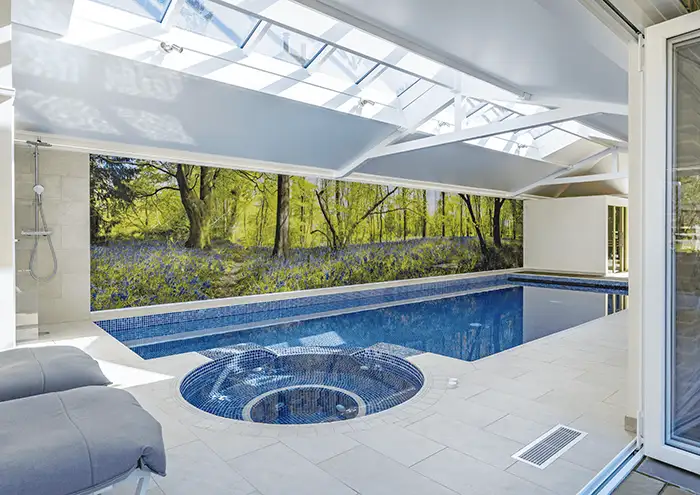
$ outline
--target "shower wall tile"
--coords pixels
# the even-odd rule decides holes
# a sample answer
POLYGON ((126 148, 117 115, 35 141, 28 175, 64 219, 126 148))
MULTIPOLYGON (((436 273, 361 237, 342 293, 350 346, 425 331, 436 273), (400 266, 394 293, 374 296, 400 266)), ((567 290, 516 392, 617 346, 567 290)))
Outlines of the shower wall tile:
MULTIPOLYGON (((56 251, 59 267, 57 275, 52 281, 38 284, 39 325, 89 319, 90 262, 89 239, 89 154, 49 149, 40 151, 40 182, 45 187, 44 200, 45 212, 56 251)), ((32 152, 25 147, 17 146, 15 152, 16 180, 16 192, 17 198, 15 215, 18 241, 16 245, 18 271, 27 269, 33 242, 31 238, 21 236, 18 231, 34 227, 33 195, 34 176, 33 178, 34 160, 32 152)), ((50 273, 52 266, 51 255, 45 240, 40 240, 37 266, 41 275, 50 273)))
POLYGON ((61 199, 65 201, 81 201, 84 199, 89 197, 89 178, 64 176, 65 177, 60 177, 61 187, 61 199))
POLYGON ((85 272, 84 260, 90 256, 90 249, 82 247, 75 249, 57 249, 57 256, 59 260, 61 260, 60 272, 64 275, 71 274, 84 274, 85 272))

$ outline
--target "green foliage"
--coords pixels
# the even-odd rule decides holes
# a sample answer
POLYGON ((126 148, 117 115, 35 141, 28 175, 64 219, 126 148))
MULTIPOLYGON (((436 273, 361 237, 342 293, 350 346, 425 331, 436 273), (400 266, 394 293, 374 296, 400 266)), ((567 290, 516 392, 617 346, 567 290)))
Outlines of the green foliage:
POLYGON ((92 309, 103 309, 383 281, 522 266, 522 201, 509 200, 503 207, 499 218, 503 247, 497 250, 493 245, 494 198, 472 195, 470 199, 474 212, 474 221, 458 194, 304 177, 292 177, 288 229, 291 249, 285 259, 271 259, 272 247, 280 226, 277 221, 277 175, 112 157, 92 156, 91 218, 99 219, 92 228, 92 309), (475 241, 477 227, 486 239, 485 250, 475 241), (207 249, 184 248, 185 243, 207 249))
POLYGON ((210 250, 189 249, 167 242, 118 242, 92 248, 91 269, 92 310, 98 310, 159 304, 226 297, 340 286, 470 272, 479 270, 511 268, 522 264, 522 250, 519 243, 506 243, 500 251, 490 245, 488 258, 481 254, 477 242, 470 238, 428 238, 410 241, 355 245, 339 250, 318 247, 293 249, 288 260, 270 259, 269 249, 246 248, 228 243, 217 244, 210 250))

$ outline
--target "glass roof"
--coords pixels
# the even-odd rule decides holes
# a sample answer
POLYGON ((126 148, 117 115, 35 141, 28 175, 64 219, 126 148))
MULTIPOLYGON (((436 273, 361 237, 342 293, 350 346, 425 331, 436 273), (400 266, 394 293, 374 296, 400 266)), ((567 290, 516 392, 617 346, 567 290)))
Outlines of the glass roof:
POLYGON ((95 2, 100 3, 145 17, 158 21, 162 21, 166 12, 170 6, 172 0, 94 0, 95 2))
POLYGON ((223 6, 207 0, 186 0, 177 14, 175 26, 204 36, 213 38, 242 47, 252 34, 260 22, 257 18, 223 6))
MULTIPOLYGON (((406 127, 406 108, 420 106, 425 94, 437 88, 446 99, 444 104, 454 98, 453 88, 457 83, 464 93, 486 89, 508 96, 509 101, 480 97, 465 97, 461 130, 550 110, 542 106, 511 101, 514 95, 494 87, 325 15, 288 0, 245 1, 239 0, 75 0, 84 5, 82 22, 66 38, 69 42, 89 44, 94 40, 130 32, 132 44, 109 52, 231 84, 406 127), (185 52, 164 57, 157 48, 162 42, 183 46, 185 52), (134 28, 145 26, 139 18, 148 19, 158 27, 150 38, 134 28), (119 10, 100 11, 95 4, 105 5, 119 10), (119 12, 134 14, 129 18, 119 12)), ((512 132, 464 142, 508 153, 545 160, 546 156, 576 139, 611 138, 575 121, 512 132)), ((451 104, 418 127, 419 132, 437 134, 455 131, 455 106, 451 104)), ((426 108, 425 115, 431 115, 436 109, 426 108)))

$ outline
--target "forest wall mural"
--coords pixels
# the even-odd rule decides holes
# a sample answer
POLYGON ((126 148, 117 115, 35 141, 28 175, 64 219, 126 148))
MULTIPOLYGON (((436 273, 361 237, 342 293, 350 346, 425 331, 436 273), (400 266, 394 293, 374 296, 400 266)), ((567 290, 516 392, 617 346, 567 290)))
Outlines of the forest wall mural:
POLYGON ((93 310, 109 309, 396 280, 518 267, 522 266, 522 201, 334 180, 92 155, 90 207, 91 237, 91 301, 93 310))

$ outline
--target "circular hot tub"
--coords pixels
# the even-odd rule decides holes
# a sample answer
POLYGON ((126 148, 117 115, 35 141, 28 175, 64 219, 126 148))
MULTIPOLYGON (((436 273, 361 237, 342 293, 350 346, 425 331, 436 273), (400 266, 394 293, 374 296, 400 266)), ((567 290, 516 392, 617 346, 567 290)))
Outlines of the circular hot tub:
POLYGON ((424 381, 423 375, 414 365, 402 358, 372 349, 348 351, 299 347, 276 351, 262 348, 240 351, 205 364, 190 372, 181 383, 180 391, 184 399, 197 408, 221 417, 270 424, 307 424, 340 421, 380 412, 407 401, 419 391, 424 381))

